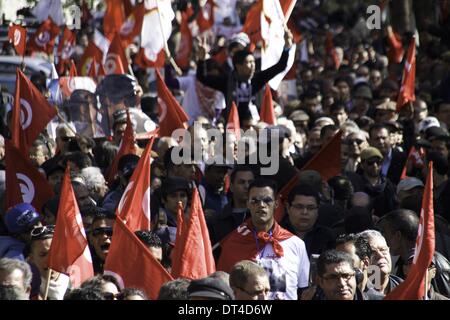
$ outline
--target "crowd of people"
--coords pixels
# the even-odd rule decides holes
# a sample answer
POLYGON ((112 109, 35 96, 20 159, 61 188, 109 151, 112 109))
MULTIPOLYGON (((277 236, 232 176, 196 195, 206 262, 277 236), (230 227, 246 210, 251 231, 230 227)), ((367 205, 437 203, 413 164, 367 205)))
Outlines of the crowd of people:
MULTIPOLYGON (((432 161, 435 228, 435 252, 427 273, 425 300, 450 300, 450 154, 450 44, 444 35, 450 22, 437 5, 432 8, 440 19, 421 20, 394 35, 405 54, 396 61, 392 42, 388 3, 380 29, 367 29, 364 5, 330 9, 321 1, 297 1, 284 34, 284 47, 278 62, 261 71, 262 41, 254 42, 253 35, 242 32, 251 10, 259 1, 225 0, 231 16, 221 17, 218 13, 213 27, 192 40, 192 52, 180 75, 166 54, 166 65, 160 68, 165 83, 188 116, 185 132, 191 137, 182 141, 171 136, 157 136, 152 148, 150 213, 151 229, 135 231, 136 236, 167 271, 171 272, 179 220, 177 216, 180 206, 187 218, 194 188, 198 189, 217 271, 201 279, 179 278, 164 284, 159 290, 159 300, 381 300, 405 280, 413 262, 428 166, 432 161), (338 134, 340 172, 330 178, 320 170, 304 170, 338 134), (408 47, 414 34, 416 42, 415 99, 398 106, 408 47), (287 69, 292 52, 295 56, 294 63, 277 90, 271 89, 275 120, 267 124, 261 112, 266 86, 270 80, 287 69), (277 147, 268 156, 279 165, 276 174, 261 174, 270 163, 263 163, 259 150, 263 144, 277 147), (174 152, 180 145, 198 150, 202 156, 180 163, 174 160, 174 152), (248 136, 239 137, 228 122, 235 106, 241 130, 260 134, 257 142, 248 136), (221 142, 213 137, 211 128, 223 136, 221 142), (288 187, 284 200, 278 195, 288 187), (294 186, 288 186, 294 177, 298 177, 294 186), (218 161, 228 157, 232 155, 232 161, 218 161)), ((159 108, 161 100, 156 89, 154 69, 135 62, 139 40, 125 48, 131 72, 103 76, 94 92, 79 88, 59 102, 54 96, 54 83, 42 74, 31 74, 31 81, 53 104, 58 102, 62 120, 56 117, 30 146, 28 155, 31 164, 45 176, 55 195, 40 208, 24 202, 7 208, 5 183, 0 184, 1 209, 0 238, 0 300, 146 300, 150 298, 141 287, 126 288, 113 276, 103 272, 113 236, 117 209, 149 139, 144 133, 161 126, 159 108), (72 183, 92 257, 95 276, 76 288, 72 287, 68 275, 53 271, 49 277, 48 255, 55 232, 62 183, 66 166, 70 166, 72 183), (112 166, 127 127, 127 113, 134 124, 136 152, 120 156, 115 175, 112 166), (82 115, 98 112, 86 122, 82 115)), ((190 22, 194 21, 201 10, 198 1, 171 1, 176 16, 168 46, 175 56, 183 47, 182 17, 191 11, 190 22)), ((91 10, 93 15, 76 34, 77 40, 72 59, 78 64, 95 29, 103 26, 100 6, 91 10)), ((15 95, 3 87, 0 156, 2 181, 10 168, 4 165, 6 139, 11 139, 11 103, 6 97, 15 95)), ((2 55, 15 55, 8 42, 3 45, 2 55)), ((63 67, 63 74, 68 75, 70 66, 63 67)))

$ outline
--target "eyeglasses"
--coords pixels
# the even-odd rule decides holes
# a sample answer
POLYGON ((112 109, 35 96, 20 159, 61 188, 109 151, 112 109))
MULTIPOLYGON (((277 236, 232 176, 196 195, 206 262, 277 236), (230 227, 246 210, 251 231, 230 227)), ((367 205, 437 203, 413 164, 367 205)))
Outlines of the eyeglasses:
POLYGON ((107 236, 111 237, 113 233, 113 231, 112 227, 100 227, 92 230, 92 235, 95 237, 106 234, 107 236))
POLYGON ((379 167, 382 163, 382 160, 376 159, 374 160, 368 160, 366 161, 367 165, 371 166, 375 164, 377 164, 379 167))
POLYGON ((318 207, 313 205, 294 204, 292 204, 291 207, 297 210, 302 211, 306 209, 308 211, 313 211, 317 209, 318 209, 318 207))
POLYGON ((275 200, 270 197, 265 197, 263 198, 254 198, 250 199, 250 204, 255 205, 260 204, 258 203, 262 202, 267 205, 270 205, 275 200))
POLYGON ((320 278, 322 278, 325 280, 335 282, 340 280, 341 279, 342 279, 347 282, 352 278, 355 276, 355 272, 351 273, 334 273, 326 275, 324 275, 320 278))
POLYGON ((36 227, 31 231, 31 235, 32 239, 37 239, 45 236, 50 234, 54 234, 55 226, 56 225, 47 225, 45 226, 36 227))
POLYGON ((346 141, 348 145, 353 145, 355 142, 357 145, 361 145, 364 141, 365 143, 365 140, 359 139, 351 139, 346 140, 346 141))

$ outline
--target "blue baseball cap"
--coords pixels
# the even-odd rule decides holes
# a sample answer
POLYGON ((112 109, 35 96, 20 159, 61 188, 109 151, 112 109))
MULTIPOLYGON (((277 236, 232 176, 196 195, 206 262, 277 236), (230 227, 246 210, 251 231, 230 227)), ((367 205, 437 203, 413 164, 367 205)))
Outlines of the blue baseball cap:
POLYGON ((20 203, 9 209, 6 213, 4 219, 7 230, 12 234, 18 234, 26 232, 29 230, 41 220, 41 216, 40 215, 33 206, 27 203, 20 203))

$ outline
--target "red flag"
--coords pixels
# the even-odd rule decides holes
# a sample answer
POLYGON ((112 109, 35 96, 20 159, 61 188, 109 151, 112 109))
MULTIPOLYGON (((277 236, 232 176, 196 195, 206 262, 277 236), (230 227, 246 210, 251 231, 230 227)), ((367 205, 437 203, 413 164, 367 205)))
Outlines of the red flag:
POLYGON ((80 59, 78 66, 78 74, 81 76, 86 76, 90 67, 91 64, 95 56, 96 61, 100 63, 101 64, 103 60, 103 52, 91 41, 89 41, 88 45, 85 50, 81 58, 80 59))
POLYGON ((145 48, 140 48, 137 54, 134 59, 134 63, 140 67, 145 69, 146 68, 160 68, 164 67, 165 61, 165 55, 164 50, 161 50, 157 56, 157 57, 155 61, 149 60, 146 56, 144 52, 145 48))
POLYGON ((266 84, 265 88, 265 92, 262 103, 260 113, 260 121, 262 121, 270 125, 276 125, 276 119, 273 105, 272 96, 271 90, 269 85, 266 84))
POLYGON ((8 32, 8 38, 10 43, 13 43, 15 49, 18 55, 23 56, 25 55, 26 35, 27 33, 26 28, 22 27, 23 26, 12 24, 14 25, 10 25, 8 32))
POLYGON ((128 17, 131 13, 133 9, 133 6, 131 2, 129 1, 131 0, 123 0, 123 7, 125 16, 128 17))
POLYGON ((401 40, 400 36, 398 34, 394 32, 391 26, 388 26, 387 29, 388 40, 389 44, 388 51, 388 59, 390 64, 401 63, 402 60, 404 55, 404 51, 401 40))
POLYGON ((196 18, 200 33, 210 29, 214 24, 214 8, 216 5, 213 0, 207 0, 205 4, 202 7, 200 4, 200 10, 196 18))
POLYGON ((106 37, 111 41, 116 33, 120 31, 121 26, 122 26, 125 19, 125 14, 122 0, 106 0, 106 10, 103 19, 103 30, 106 37))
POLYGON ((65 66, 68 62, 74 50, 76 39, 75 33, 70 30, 69 28, 65 27, 63 33, 62 37, 59 42, 57 52, 57 56, 59 60, 57 69, 59 74, 63 75, 65 70, 65 66))
POLYGON ((122 287, 129 287, 138 288, 144 290, 148 297, 153 300, 157 298, 161 286, 167 282, 173 280, 171 276, 155 258, 149 250, 124 223, 120 219, 116 219, 110 249, 104 266, 105 274, 109 274, 115 276, 119 281, 122 287))
POLYGON ((50 17, 42 23, 36 31, 35 33, 30 39, 27 46, 30 52, 44 52, 49 55, 53 52, 55 38, 59 35, 60 29, 53 21, 50 17))
POLYGON ((62 186, 55 231, 49 253, 48 260, 48 266, 53 270, 70 275, 71 284, 74 288, 79 286, 88 279, 94 276, 91 253, 90 253, 85 231, 83 225, 82 219, 70 178, 70 168, 67 166, 62 186))
POLYGON ((297 1, 298 0, 280 0, 280 4, 284 14, 286 18, 286 20, 288 20, 294 8, 297 1))
POLYGON ((417 238, 416 239, 415 253, 413 263, 407 276, 406 280, 399 285, 384 298, 386 300, 422 300, 425 296, 425 284, 424 280, 429 266, 430 266, 435 250, 435 231, 434 218, 433 195, 433 165, 431 161, 428 166, 428 174, 423 197, 417 238))
POLYGON ((123 47, 121 41, 120 34, 116 33, 110 45, 106 58, 104 65, 106 74, 126 74, 128 69, 128 61, 123 47))
POLYGON ((77 77, 78 76, 77 73, 76 67, 74 62, 72 58, 71 60, 71 63, 69 73, 69 78, 77 77))
POLYGON ((160 134, 161 137, 166 136, 171 136, 173 131, 179 128, 185 129, 186 127, 185 121, 186 123, 189 118, 178 102, 167 87, 158 70, 156 69, 158 99, 160 110, 159 120, 160 134))
POLYGON ((120 34, 122 41, 126 46, 132 43, 135 37, 140 36, 145 10, 144 1, 134 6, 131 13, 127 17, 127 18, 123 24, 120 29, 120 34))
POLYGON ((151 151, 155 136, 154 135, 148 143, 134 171, 118 205, 116 215, 120 217, 133 232, 139 230, 150 230, 151 223, 150 206, 150 196, 151 192, 150 185, 151 151))
POLYGON ((297 173, 296 175, 292 177, 290 181, 278 192, 277 198, 278 202, 278 206, 276 207, 274 216, 275 220, 275 221, 280 222, 284 216, 285 212, 285 202, 287 201, 289 193, 290 193, 292 189, 298 185, 299 181, 299 176, 297 173))
POLYGON ((239 116, 235 102, 233 100, 232 104, 228 118, 227 127, 226 125, 226 130, 230 130, 234 132, 238 141, 241 137, 240 130, 240 123, 239 116))
MULTIPOLYGON (((176 245, 181 246, 174 248, 175 252, 179 250, 179 253, 174 253, 174 257, 178 257, 172 262, 172 276, 175 278, 180 278, 197 279, 206 277, 215 271, 215 264, 210 241, 209 234, 206 224, 202 207, 197 188, 194 188, 192 196, 189 221, 187 226, 182 230, 180 235, 181 241, 176 240, 176 245)), ((177 226, 181 227, 182 225, 177 226)))
POLYGON ((423 168, 424 164, 425 152, 423 148, 419 148, 419 150, 417 150, 413 145, 410 150, 401 175, 400 180, 402 180, 408 177, 407 174, 408 170, 410 166, 417 168, 423 168))
POLYGON ((117 173, 117 168, 119 160, 123 155, 128 154, 136 154, 135 140, 133 127, 130 116, 129 111, 127 111, 127 124, 120 146, 119 150, 109 168, 109 171, 107 177, 107 181, 111 186, 117 173))
POLYGON ((341 143, 342 131, 340 130, 333 138, 324 145, 322 147, 300 170, 314 170, 319 172, 323 180, 326 181, 331 178, 341 173, 341 143))
POLYGON ((258 42, 262 41, 261 30, 261 15, 263 2, 264 1, 260 0, 252 5, 247 13, 244 25, 242 31, 246 33, 249 36, 253 50, 258 42))
POLYGON ((5 176, 6 188, 6 204, 5 208, 9 208, 19 203, 25 202, 30 203, 40 212, 44 203, 54 196, 53 190, 42 173, 38 171, 28 159, 28 157, 25 157, 9 140, 5 139, 5 158, 6 172, 5 176))
POLYGON ((416 56, 415 37, 413 36, 410 42, 407 54, 407 58, 404 65, 404 68, 401 87, 397 102, 397 111, 399 111, 406 103, 415 101, 415 84, 416 62, 416 56))
POLYGON ((326 52, 328 57, 331 57, 332 61, 333 64, 336 70, 338 70, 340 66, 340 61, 336 51, 335 47, 333 43, 332 35, 330 31, 328 31, 326 35, 326 52))
POLYGON ((18 67, 16 70, 16 88, 14 106, 12 111, 11 128, 11 138, 13 143, 24 155, 28 155, 28 150, 29 148, 49 122, 57 113, 56 109, 50 105, 44 97, 18 67))
POLYGON ((185 69, 189 67, 191 53, 192 51, 192 42, 193 44, 192 34, 189 25, 189 20, 193 10, 190 6, 186 11, 181 13, 182 17, 181 19, 180 28, 181 38, 178 52, 176 54, 175 61, 179 67, 185 69))

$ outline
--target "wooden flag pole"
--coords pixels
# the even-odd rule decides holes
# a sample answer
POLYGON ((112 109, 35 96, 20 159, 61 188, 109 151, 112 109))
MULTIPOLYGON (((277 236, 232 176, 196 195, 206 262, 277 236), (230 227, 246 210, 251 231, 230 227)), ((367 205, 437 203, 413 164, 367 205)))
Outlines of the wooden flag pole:
POLYGON ((169 60, 170 63, 174 69, 176 71, 177 75, 181 76, 183 74, 181 69, 178 66, 171 55, 170 51, 168 47, 167 40, 165 37, 163 27, 160 11, 159 4, 159 0, 156 0, 157 9, 159 22, 164 45, 164 49, 166 56, 169 60))
POLYGON ((44 295, 43 300, 47 300, 49 288, 50 282, 52 271, 52 270, 50 267, 48 270, 48 274, 46 284, 45 291, 44 295))
POLYGON ((425 274, 424 283, 424 288, 425 286, 424 295, 424 300, 428 300, 428 267, 425 274))

